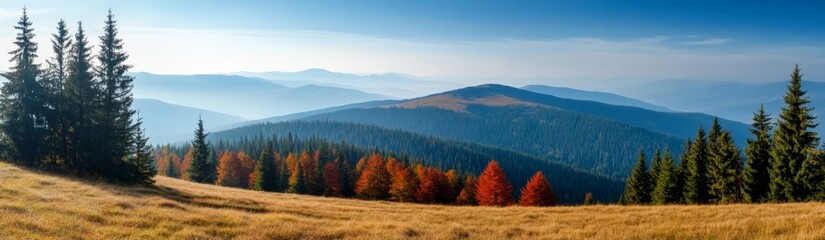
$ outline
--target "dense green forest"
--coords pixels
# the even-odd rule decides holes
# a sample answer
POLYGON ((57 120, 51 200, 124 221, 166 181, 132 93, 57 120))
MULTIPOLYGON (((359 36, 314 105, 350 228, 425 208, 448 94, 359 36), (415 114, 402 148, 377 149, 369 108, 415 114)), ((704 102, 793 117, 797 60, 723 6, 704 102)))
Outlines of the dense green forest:
MULTIPOLYGON (((621 194, 621 182, 612 178, 573 167, 563 163, 547 160, 516 152, 472 143, 440 139, 403 131, 360 124, 323 121, 289 121, 291 122, 258 124, 210 134, 208 139, 215 144, 216 152, 222 149, 243 150, 254 156, 259 152, 255 150, 263 141, 257 140, 280 136, 289 139, 314 139, 308 142, 319 146, 313 146, 303 141, 294 140, 292 144, 276 144, 276 149, 287 149, 281 151, 293 151, 304 148, 316 149, 327 144, 323 140, 347 144, 339 144, 338 149, 351 149, 345 154, 354 165, 353 159, 363 156, 365 149, 407 156, 428 165, 444 169, 454 168, 462 172, 477 174, 481 172, 492 158, 500 162, 513 185, 520 186, 526 183, 535 171, 542 171, 553 185, 560 203, 580 203, 587 192, 592 192, 595 199, 601 202, 615 202, 621 194)), ((185 154, 182 150, 178 150, 178 154, 185 154)))
POLYGON ((469 105, 466 113, 431 107, 416 108, 412 109, 393 107, 387 108, 353 109, 310 117, 305 119, 355 122, 408 131, 441 138, 472 142, 504 149, 509 149, 545 159, 556 159, 567 164, 607 175, 622 180, 628 173, 634 157, 640 149, 650 153, 657 148, 668 148, 677 153, 681 152, 684 139, 655 132, 621 123, 613 120, 584 114, 539 107, 493 107, 477 105, 469 105))

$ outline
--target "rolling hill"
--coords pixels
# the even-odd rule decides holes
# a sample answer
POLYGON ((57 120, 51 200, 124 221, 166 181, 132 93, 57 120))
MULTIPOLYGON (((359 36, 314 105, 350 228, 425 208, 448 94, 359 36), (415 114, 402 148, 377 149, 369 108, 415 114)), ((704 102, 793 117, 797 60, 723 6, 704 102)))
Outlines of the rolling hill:
POLYGON ((539 208, 533 207, 466 207, 353 200, 245 190, 195 183, 164 177, 156 177, 156 187, 128 187, 42 173, 0 162, 0 238, 17 239, 317 239, 585 239, 701 239, 705 238, 748 239, 825 239, 825 230, 820 223, 825 222, 825 207, 823 203, 699 206, 597 206, 539 208))
POLYGON ((165 102, 235 115, 251 119, 302 112, 308 109, 318 109, 368 101, 391 99, 389 96, 365 93, 361 91, 351 89, 313 85, 305 85, 293 88, 278 84, 266 79, 227 75, 159 75, 147 73, 132 73, 136 77, 135 82, 134 93, 137 98, 157 99, 165 102))
MULTIPOLYGON (((685 138, 692 137, 699 126, 711 126, 712 116, 695 113, 673 113, 657 112, 639 108, 605 104, 596 102, 565 99, 500 85, 482 85, 400 102, 392 105, 363 109, 351 109, 307 117, 306 120, 324 120, 354 122, 408 131, 441 138, 478 143, 495 147, 517 151, 542 158, 559 160, 566 163, 619 178, 626 176, 639 151, 643 150, 649 154, 656 148, 668 147, 675 154, 681 152, 685 138)), ((740 143, 747 135, 748 125, 722 119, 721 124, 732 131, 740 143)))
POLYGON ((150 141, 154 144, 161 144, 191 138, 192 132, 199 117, 203 119, 208 128, 212 128, 245 121, 241 117, 200 109, 167 103, 159 100, 151 99, 135 99, 131 108, 137 110, 143 121, 142 127, 146 129, 146 134, 150 137, 150 141))

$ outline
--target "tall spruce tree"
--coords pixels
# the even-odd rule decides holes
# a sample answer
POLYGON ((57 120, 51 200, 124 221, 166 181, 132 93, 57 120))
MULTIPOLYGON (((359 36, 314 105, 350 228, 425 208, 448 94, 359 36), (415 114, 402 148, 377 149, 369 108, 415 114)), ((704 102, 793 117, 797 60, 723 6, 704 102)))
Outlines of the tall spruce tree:
POLYGON ((651 185, 649 189, 653 189, 655 188, 657 183, 656 182, 661 171, 662 163, 663 159, 659 148, 656 148, 653 157, 650 168, 650 179, 649 184, 651 185))
POLYGON ((716 178, 719 174, 715 173, 722 170, 716 168, 716 162, 722 161, 718 159, 721 158, 722 153, 721 146, 719 139, 723 131, 721 125, 719 124, 718 117, 714 117, 710 130, 707 135, 707 140, 706 144, 707 148, 707 180, 709 188, 708 202, 718 202, 720 197, 720 196, 716 194, 711 186, 718 181, 716 178))
POLYGON ((806 92, 802 88, 802 77, 799 66, 795 65, 784 98, 785 104, 777 121, 777 128, 774 134, 774 147, 771 152, 773 158, 770 174, 770 196, 772 201, 776 202, 805 200, 811 197, 813 193, 809 186, 817 183, 813 182, 821 172, 821 168, 818 170, 813 167, 816 163, 812 156, 815 152, 819 139, 813 129, 818 125, 814 122, 815 118, 812 114, 813 108, 809 107, 810 100, 805 96, 806 92))
POLYGON ((273 151, 274 146, 272 141, 269 141, 267 145, 263 150, 257 163, 254 170, 256 177, 253 187, 254 190, 265 191, 276 191, 278 187, 278 180, 277 171, 275 163, 275 157, 273 151))
POLYGON ((752 127, 750 131, 753 137, 747 140, 748 145, 745 150, 747 159, 745 169, 743 173, 743 197, 745 202, 756 203, 762 202, 768 199, 770 179, 771 150, 773 144, 771 138, 771 133, 772 129, 771 122, 771 117, 764 110, 764 106, 760 106, 759 112, 754 113, 752 127))
POLYGON ((683 193, 684 202, 688 204, 703 204, 708 202, 709 196, 707 177, 707 142, 704 129, 700 127, 697 132, 695 139, 691 145, 687 156, 685 170, 685 183, 683 193))
POLYGON ((22 16, 14 27, 18 32, 14 44, 16 48, 9 52, 12 56, 10 60, 12 64, 8 72, 1 75, 8 80, 0 90, 0 128, 10 144, 7 154, 15 160, 28 165, 37 165, 42 158, 43 139, 47 131, 46 108, 44 100, 45 94, 40 77, 41 73, 40 65, 36 63, 38 44, 34 42, 35 33, 24 7, 22 16))
POLYGON ((622 201, 623 204, 628 204, 632 205, 637 204, 646 204, 650 203, 651 190, 650 187, 650 176, 648 172, 647 161, 644 152, 640 152, 638 159, 631 174, 627 180, 625 190, 622 201))
POLYGON ((675 193, 678 197, 676 203, 686 203, 684 196, 686 181, 686 176, 688 171, 687 168, 689 160, 690 150, 693 144, 693 140, 690 138, 688 138, 685 143, 684 149, 682 153, 679 157, 678 164, 675 169, 676 181, 677 182, 676 186, 677 188, 675 193))
POLYGON ((93 173, 92 154, 99 146, 93 141, 96 125, 94 114, 97 108, 99 89, 91 72, 91 51, 81 22, 78 22, 78 27, 69 56, 67 73, 64 92, 64 113, 62 117, 65 121, 67 146, 65 150, 66 160, 69 168, 82 172, 93 173))
POLYGON ((61 19, 56 26, 57 33, 51 35, 52 48, 54 56, 50 59, 46 61, 48 66, 44 75, 44 85, 46 96, 44 100, 46 104, 48 111, 46 118, 48 126, 48 132, 46 138, 48 142, 48 157, 51 162, 64 161, 67 159, 66 150, 68 143, 66 136, 68 131, 66 124, 64 102, 64 87, 66 79, 68 54, 70 54, 72 40, 66 23, 61 19))
POLYGON ((122 172, 121 161, 126 156, 131 154, 131 148, 138 130, 132 119, 136 112, 130 108, 133 101, 132 91, 134 77, 126 75, 131 66, 124 63, 129 58, 123 48, 123 41, 117 35, 117 29, 113 14, 110 9, 104 25, 103 34, 100 38, 101 42, 100 49, 97 59, 100 64, 95 70, 102 87, 98 117, 100 125, 98 142, 100 150, 100 163, 105 166, 102 170, 106 174, 122 175, 133 174, 122 172))
POLYGON ((149 138, 145 135, 144 131, 141 127, 142 123, 142 118, 137 114, 137 120, 135 125, 138 130, 135 136, 135 141, 133 145, 132 155, 130 157, 130 164, 125 166, 131 171, 124 171, 133 177, 129 182, 135 184, 139 184, 150 185, 154 183, 152 177, 156 175, 157 171, 155 167, 155 160, 152 154, 152 148, 148 143, 149 138))
POLYGON ((678 174, 673 157, 669 150, 666 147, 660 166, 660 171, 655 181, 656 184, 651 197, 654 204, 667 204, 678 203, 681 195, 680 190, 677 185, 678 183, 678 174))
POLYGON ((741 156, 738 149, 735 144, 731 135, 728 131, 722 131, 715 142, 716 146, 711 155, 712 157, 709 163, 709 170, 710 191, 715 201, 719 203, 732 203, 741 202, 741 156))
POLYGON ((188 172, 189 178, 192 181, 202 183, 210 183, 215 181, 209 177, 215 174, 210 173, 216 171, 212 166, 209 159, 209 147, 206 138, 209 134, 205 132, 202 119, 199 117, 197 128, 195 131, 195 138, 192 143, 194 151, 188 172))

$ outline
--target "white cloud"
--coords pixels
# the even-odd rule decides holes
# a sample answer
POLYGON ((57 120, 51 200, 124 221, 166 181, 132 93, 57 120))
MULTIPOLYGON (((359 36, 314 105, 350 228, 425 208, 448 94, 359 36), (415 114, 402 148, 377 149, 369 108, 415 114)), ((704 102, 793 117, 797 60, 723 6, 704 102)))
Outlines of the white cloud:
POLYGON ((710 39, 693 41, 686 41, 681 43, 685 45, 700 46, 717 46, 725 44, 729 42, 730 41, 729 39, 721 38, 714 38, 710 39))

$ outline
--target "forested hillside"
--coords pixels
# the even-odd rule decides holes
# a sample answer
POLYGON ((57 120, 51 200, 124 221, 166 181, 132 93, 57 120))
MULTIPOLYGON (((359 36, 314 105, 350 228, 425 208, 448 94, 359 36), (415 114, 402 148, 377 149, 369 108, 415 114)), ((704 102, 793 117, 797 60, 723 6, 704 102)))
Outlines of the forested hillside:
MULTIPOLYGON (((241 141, 262 137, 294 135, 298 138, 315 137, 335 142, 341 142, 367 149, 375 149, 407 155, 411 158, 418 159, 427 164, 445 169, 453 168, 478 175, 492 158, 499 161, 514 186, 523 186, 532 174, 541 170, 551 183, 561 203, 580 203, 587 192, 591 192, 599 202, 615 202, 620 195, 622 183, 617 180, 576 168, 560 162, 539 158, 513 151, 464 142, 445 140, 407 132, 359 124, 332 122, 292 122, 259 124, 211 134, 209 140, 214 143, 241 141)), ((254 150, 246 149, 254 154, 254 150)))

